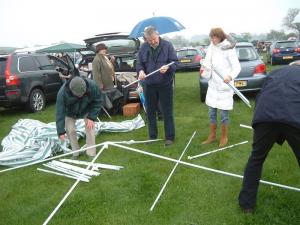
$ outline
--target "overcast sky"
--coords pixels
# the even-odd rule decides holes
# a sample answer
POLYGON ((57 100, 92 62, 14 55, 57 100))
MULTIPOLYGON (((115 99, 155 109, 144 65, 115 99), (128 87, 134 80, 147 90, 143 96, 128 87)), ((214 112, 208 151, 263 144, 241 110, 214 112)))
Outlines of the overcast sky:
POLYGON ((286 15, 289 8, 300 8, 299 0, 212 0, 200 1, 202 0, 150 0, 142 1, 136 0, 132 1, 126 0, 46 0, 0 0, 0 46, 20 47, 56 43, 54 42, 65 41, 83 44, 83 39, 90 37, 96 34, 120 31, 129 33, 136 23, 142 20, 153 16, 153 12, 157 16, 169 16, 175 18, 185 26, 187 29, 178 33, 188 37, 197 34, 208 34, 211 27, 222 27, 226 32, 231 33, 251 32, 256 34, 269 32, 272 29, 278 30, 282 29, 282 20, 286 15))

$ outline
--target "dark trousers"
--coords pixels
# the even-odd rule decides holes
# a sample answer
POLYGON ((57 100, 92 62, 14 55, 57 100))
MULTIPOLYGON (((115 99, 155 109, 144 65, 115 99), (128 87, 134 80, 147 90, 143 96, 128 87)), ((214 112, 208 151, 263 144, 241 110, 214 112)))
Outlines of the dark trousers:
POLYGON ((243 182, 242 189, 239 195, 239 203, 242 208, 254 208, 256 204, 256 201, 259 183, 261 176, 263 164, 268 154, 272 147, 275 142, 282 144, 286 140, 293 151, 298 161, 299 166, 300 168, 300 129, 284 124, 280 123, 262 123, 256 125, 254 131, 253 141, 252 148, 252 152, 245 169, 243 182))
POLYGON ((174 140, 175 136, 174 116, 173 113, 173 87, 171 83, 164 85, 145 85, 145 99, 147 112, 147 116, 149 125, 148 127, 149 139, 156 139, 158 135, 156 114, 157 110, 158 102, 159 101, 161 108, 164 120, 165 140, 174 140))

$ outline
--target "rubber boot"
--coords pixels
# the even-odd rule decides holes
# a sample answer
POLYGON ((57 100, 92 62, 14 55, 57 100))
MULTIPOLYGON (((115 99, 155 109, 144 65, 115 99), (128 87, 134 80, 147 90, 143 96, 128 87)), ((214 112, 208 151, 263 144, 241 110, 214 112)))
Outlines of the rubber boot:
POLYGON ((207 139, 201 143, 204 144, 208 144, 212 143, 216 141, 216 131, 217 125, 215 124, 210 124, 210 132, 207 139))
POLYGON ((222 124, 221 127, 221 136, 220 140, 219 147, 223 147, 227 145, 226 144, 228 143, 228 125, 226 125, 222 124))

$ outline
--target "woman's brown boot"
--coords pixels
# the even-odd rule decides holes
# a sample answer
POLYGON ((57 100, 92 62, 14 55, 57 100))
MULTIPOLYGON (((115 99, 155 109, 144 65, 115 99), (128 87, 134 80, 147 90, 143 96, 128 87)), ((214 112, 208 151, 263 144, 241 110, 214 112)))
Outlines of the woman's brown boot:
POLYGON ((215 124, 210 124, 210 132, 208 137, 207 140, 203 141, 202 144, 208 144, 212 143, 216 141, 216 131, 217 125, 215 124))
POLYGON ((222 124, 221 127, 221 136, 220 140, 219 147, 223 147, 227 145, 226 144, 228 143, 228 125, 226 125, 222 124))

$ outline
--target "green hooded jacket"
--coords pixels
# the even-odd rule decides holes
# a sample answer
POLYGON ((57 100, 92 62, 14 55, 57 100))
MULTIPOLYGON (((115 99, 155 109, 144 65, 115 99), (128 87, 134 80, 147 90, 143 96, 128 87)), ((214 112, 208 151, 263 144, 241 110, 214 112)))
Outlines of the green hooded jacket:
POLYGON ((103 100, 103 98, 98 86, 93 80, 83 78, 85 81, 87 86, 87 90, 85 94, 80 98, 73 95, 69 87, 70 80, 63 85, 60 89, 57 96, 56 105, 56 119, 57 135, 61 135, 66 133, 65 128, 65 117, 67 116, 76 119, 84 118, 84 116, 91 120, 96 121, 97 117, 100 113, 103 100))

